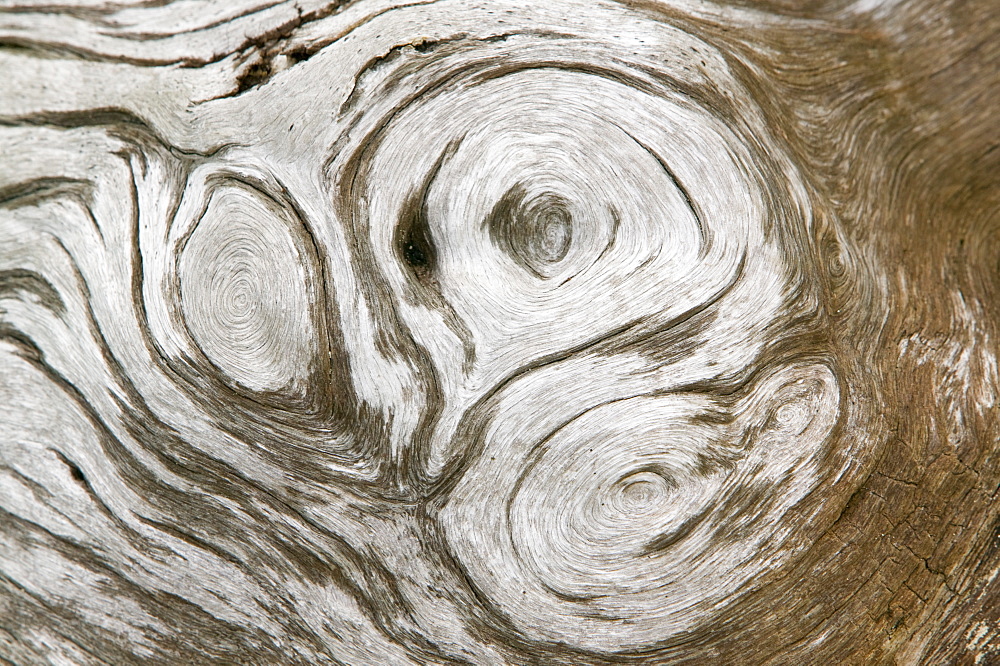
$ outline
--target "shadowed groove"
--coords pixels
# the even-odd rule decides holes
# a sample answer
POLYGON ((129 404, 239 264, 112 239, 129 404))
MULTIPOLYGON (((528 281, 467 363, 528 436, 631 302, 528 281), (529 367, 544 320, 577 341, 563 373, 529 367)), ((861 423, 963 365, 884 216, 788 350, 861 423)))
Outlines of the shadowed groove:
POLYGON ((0 441, 0 658, 17 663, 136 663, 523 664, 989 663, 1000 656, 997 416, 997 221, 1000 161, 993 132, 1000 15, 988 2, 759 2, 471 3, 458 0, 236 3, 99 2, 85 7, 22 0, 4 8, 0 37, 11 84, 0 96, 0 441))

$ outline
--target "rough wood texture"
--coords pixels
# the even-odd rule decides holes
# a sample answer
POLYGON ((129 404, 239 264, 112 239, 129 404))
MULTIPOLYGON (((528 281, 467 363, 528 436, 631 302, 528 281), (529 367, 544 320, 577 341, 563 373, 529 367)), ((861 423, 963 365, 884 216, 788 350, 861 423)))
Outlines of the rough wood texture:
POLYGON ((1000 104, 1000 10, 993 1, 787 3, 426 1, 146 2, 7 0, 0 8, 0 657, 18 663, 1000 664, 1000 528, 996 342, 1000 333, 1000 166, 996 114, 1000 104))

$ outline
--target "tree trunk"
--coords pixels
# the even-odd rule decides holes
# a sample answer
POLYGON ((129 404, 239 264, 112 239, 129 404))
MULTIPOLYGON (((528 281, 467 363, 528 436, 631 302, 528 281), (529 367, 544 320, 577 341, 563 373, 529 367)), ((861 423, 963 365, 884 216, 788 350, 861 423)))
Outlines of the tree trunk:
POLYGON ((835 0, 820 3, 512 2, 429 1, 144 2, 10 0, 0 7, 0 603, 0 656, 12 663, 1000 664, 1000 478, 997 351, 1000 317, 1000 167, 995 114, 1000 105, 1000 12, 994 2, 835 0))

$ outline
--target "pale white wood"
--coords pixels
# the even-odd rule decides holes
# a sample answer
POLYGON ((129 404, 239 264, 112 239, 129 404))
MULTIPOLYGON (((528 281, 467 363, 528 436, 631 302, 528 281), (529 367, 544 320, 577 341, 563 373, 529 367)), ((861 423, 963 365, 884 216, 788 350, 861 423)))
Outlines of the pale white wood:
POLYGON ((0 657, 14 663, 665 663, 988 663, 1000 657, 997 371, 997 160, 995 126, 998 13, 989 3, 820 2, 816 7, 682 2, 246 2, 14 2, 0 4, 0 573, 0 657))

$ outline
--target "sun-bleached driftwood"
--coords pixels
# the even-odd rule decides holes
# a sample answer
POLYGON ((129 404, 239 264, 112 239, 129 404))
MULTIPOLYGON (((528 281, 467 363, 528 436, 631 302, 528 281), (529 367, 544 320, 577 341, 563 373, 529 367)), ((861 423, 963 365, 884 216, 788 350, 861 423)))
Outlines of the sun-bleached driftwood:
POLYGON ((0 4, 0 658, 11 663, 339 663, 988 664, 1000 659, 1000 537, 996 340, 1000 298, 1000 154, 997 135, 1000 12, 990 1, 768 3, 520 1, 65 2, 13 0, 0 4))

